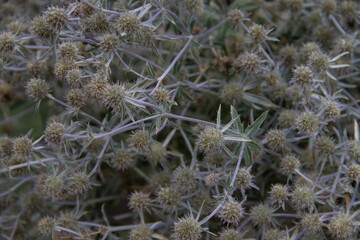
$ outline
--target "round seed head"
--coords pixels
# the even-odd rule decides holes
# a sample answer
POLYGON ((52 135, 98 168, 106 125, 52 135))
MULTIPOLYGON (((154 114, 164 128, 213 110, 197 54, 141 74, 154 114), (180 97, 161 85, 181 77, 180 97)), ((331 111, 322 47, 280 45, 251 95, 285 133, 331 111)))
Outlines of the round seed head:
POLYGON ((136 191, 132 193, 129 200, 129 207, 134 210, 138 212, 140 212, 144 210, 149 208, 150 204, 150 202, 149 193, 139 192, 136 191))
POLYGON ((305 44, 302 48, 303 59, 306 61, 308 61, 309 58, 313 52, 320 52, 320 47, 314 42, 309 42, 305 44))
POLYGON ((284 185, 280 184, 276 184, 272 186, 270 192, 270 197, 272 201, 273 202, 279 204, 283 204, 288 198, 289 193, 288 192, 288 187, 284 185))
POLYGON ((0 137, 0 159, 7 158, 8 158, 12 155, 13 145, 12 141, 9 138, 5 137, 0 137))
POLYGON ((50 88, 49 84, 42 79, 36 78, 32 78, 26 85, 26 94, 33 99, 33 100, 38 101, 46 97, 46 95, 50 92, 50 88))
POLYGON ((90 187, 91 183, 89 178, 87 174, 86 173, 81 171, 74 174, 72 177, 70 185, 70 189, 72 190, 74 194, 80 194, 86 192, 90 187))
POLYGON ((117 23, 117 29, 119 32, 123 32, 127 34, 132 34, 139 30, 141 21, 135 15, 131 13, 127 13, 120 16, 117 23))
POLYGON ((349 54, 351 54, 355 51, 356 47, 356 46, 353 40, 348 38, 341 38, 337 40, 334 47, 334 51, 338 54, 345 52, 349 52, 349 54))
POLYGON ((347 239, 350 237, 354 230, 355 225, 350 216, 342 213, 340 214, 339 214, 333 218, 331 220, 329 224, 329 230, 330 232, 335 238, 340 239, 347 239))
POLYGON ((220 179, 218 175, 214 173, 212 173, 208 174, 205 178, 205 184, 209 186, 214 187, 218 185, 220 180, 220 179))
POLYGON ((60 175, 54 174, 47 177, 44 182, 44 186, 41 187, 45 190, 44 191, 45 195, 54 199, 63 199, 65 196, 65 185, 63 177, 60 175))
POLYGON ((267 30, 261 25, 257 24, 253 24, 249 29, 249 34, 251 39, 255 44, 259 44, 265 41, 267 37, 267 30))
MULTIPOLYGON (((93 78, 91 80, 87 87, 87 92, 89 97, 91 98, 98 99, 96 100, 102 99, 103 96, 106 88, 110 85, 107 79, 101 73, 99 74, 95 74, 93 78)), ((110 90, 109 91, 110 93, 110 90)))
POLYGON ((160 204, 166 208, 164 209, 170 210, 174 210, 178 205, 180 201, 181 200, 180 195, 175 189, 168 187, 164 187, 166 188, 161 188, 161 189, 158 193, 158 199, 160 204))
POLYGON ((315 145, 318 152, 320 156, 327 156, 333 154, 335 150, 335 144, 331 138, 327 137, 319 137, 316 141, 316 145, 315 145))
POLYGON ((79 109, 86 105, 86 96, 83 92, 82 90, 78 89, 71 89, 68 93, 66 99, 67 97, 67 103, 71 106, 75 108, 79 109))
POLYGON ((279 75, 277 73, 273 72, 272 72, 268 74, 266 74, 265 78, 267 82, 270 86, 276 86, 278 84, 279 80, 279 75))
POLYGON ((312 83, 313 79, 313 74, 311 70, 307 67, 303 66, 298 66, 300 67, 296 67, 293 71, 293 80, 296 81, 294 82, 300 86, 306 86, 312 83))
POLYGON ((44 14, 44 18, 48 26, 57 31, 65 27, 67 21, 69 20, 67 15, 65 9, 57 7, 49 7, 45 13, 44 14))
POLYGON ((319 119, 314 112, 303 112, 297 119, 297 120, 296 124, 299 131, 299 132, 304 133, 308 135, 310 135, 314 134, 318 132, 320 127, 320 123, 321 123, 319 119))
POLYGON ((154 91, 153 96, 156 102, 161 103, 163 103, 169 101, 169 94, 168 90, 167 90, 164 88, 159 88, 154 91))
POLYGON ((185 5, 188 11, 189 11, 194 14, 199 15, 203 12, 204 6, 203 0, 184 0, 185 5))
POLYGON ((234 229, 227 229, 225 230, 220 233, 220 237, 219 240, 243 240, 243 238, 239 231, 238 231, 234 229))
POLYGON ((20 156, 25 157, 29 156, 32 152, 32 141, 27 137, 19 137, 14 140, 14 143, 13 148, 16 155, 20 156))
POLYGON ((292 201, 297 208, 300 209, 310 208, 314 206, 315 199, 315 195, 314 191, 310 188, 306 186, 302 186, 300 187, 296 187, 292 193, 292 201))
POLYGON ((174 233, 173 235, 176 240, 199 240, 201 237, 202 229, 199 223, 192 217, 188 216, 188 217, 181 218, 176 222, 175 223, 174 229, 174 233))
POLYGON ((109 108, 111 107, 117 114, 123 114, 124 112, 124 107, 125 101, 126 91, 124 86, 119 84, 115 84, 113 85, 107 85, 104 89, 103 95, 102 96, 102 100, 105 106, 109 108))
POLYGON ((32 33, 40 39, 43 40, 49 40, 53 38, 54 38, 55 34, 54 29, 48 25, 45 18, 43 17, 37 17, 36 19, 35 17, 31 23, 31 27, 30 28, 32 33))
POLYGON ((223 103, 226 103, 235 105, 239 104, 242 100, 244 95, 244 91, 242 86, 239 83, 235 82, 231 82, 227 84, 221 89, 220 98, 223 103))
POLYGON ((264 224, 268 224, 272 222, 271 221, 272 210, 268 205, 264 204, 259 204, 256 206, 252 207, 250 212, 251 218, 251 219, 255 225, 259 225, 260 226, 264 224))
POLYGON ((253 53, 244 53, 234 60, 233 65, 234 69, 238 72, 240 71, 244 71, 248 73, 254 73, 260 68, 261 60, 259 56, 257 54, 253 53))
POLYGON ((0 80, 0 103, 8 104, 9 103, 13 101, 16 97, 16 93, 14 87, 6 82, 1 82, 0 80))
POLYGON ((287 0, 287 5, 290 9, 291 11, 295 12, 299 11, 303 8, 304 2, 303 4, 303 0, 287 0))
POLYGON ((118 149, 115 154, 111 159, 111 164, 115 169, 120 170, 125 170, 131 164, 132 160, 132 158, 129 152, 125 149, 118 149))
POLYGON ((316 232, 320 232, 322 227, 322 222, 318 214, 307 214, 303 216, 300 222, 301 227, 307 231, 310 232, 314 233, 316 232))
POLYGON ((160 162, 165 160, 166 156, 166 150, 162 145, 161 143, 155 142, 153 143, 152 143, 145 153, 147 157, 151 164, 155 165, 160 162))
POLYGON ((235 26, 239 24, 243 20, 245 16, 243 12, 242 11, 238 9, 234 9, 234 10, 229 11, 228 16, 232 25, 235 26))
POLYGON ((148 227, 144 225, 140 225, 134 228, 130 231, 130 240, 151 240, 152 238, 152 233, 149 227, 148 227))
POLYGON ((281 112, 278 118, 279 124, 282 128, 290 128, 295 125, 297 117, 297 113, 295 111, 291 110, 285 110, 281 112))
POLYGON ((349 143, 348 152, 350 157, 356 160, 359 160, 360 158, 360 141, 354 140, 349 143))
POLYGON ((137 38, 141 45, 144 46, 150 46, 154 43, 155 39, 153 30, 149 27, 143 26, 140 29, 140 30, 137 35, 137 38))
POLYGON ((197 145, 198 145, 200 151, 205 152, 211 152, 220 150, 224 144, 223 134, 222 136, 221 130, 213 127, 210 127, 205 129, 205 130, 201 132, 197 141, 197 145))
POLYGON ((0 34, 0 57, 3 56, 7 55, 15 49, 15 37, 12 33, 8 32, 3 32, 5 33, 0 34))
POLYGON ((250 173, 248 169, 242 168, 238 171, 234 184, 235 182, 235 187, 243 191, 251 187, 252 182, 253 178, 253 177, 250 173))
POLYGON ((85 19, 84 20, 84 28, 86 32, 93 34, 106 32, 110 30, 110 24, 108 20, 107 16, 103 11, 99 11, 85 19))
POLYGON ((39 59, 40 60, 31 60, 27 61, 26 65, 28 72, 31 76, 38 76, 42 75, 45 71, 45 62, 39 59))
POLYGON ((330 64, 330 60, 328 56, 325 54, 321 52, 312 52, 309 58, 308 62, 310 67, 312 67, 316 72, 321 73, 325 71, 329 68, 330 64))
POLYGON ((117 48, 118 44, 119 44, 119 40, 117 36, 109 34, 108 34, 104 36, 103 36, 100 43, 100 47, 102 51, 106 52, 110 52, 117 48))
MULTIPOLYGON (((13 166, 25 163, 27 162, 27 159, 25 157, 17 155, 12 155, 9 161, 9 166, 13 166)), ((19 168, 12 170, 12 174, 17 174, 23 172, 24 168, 19 168)))
POLYGON ((272 229, 268 229, 265 234, 265 240, 287 240, 287 235, 284 231, 280 231, 279 229, 274 228, 272 229))
POLYGON ((337 5, 335 0, 323 0, 321 4, 321 10, 324 14, 328 15, 332 14, 336 11, 337 5))
POLYGON ((330 120, 337 119, 340 115, 340 108, 337 102, 333 101, 331 101, 327 103, 325 107, 324 115, 326 119, 332 119, 330 120))
POLYGON ((360 177, 360 165, 354 163, 350 165, 347 170, 347 175, 348 179, 350 179, 352 181, 358 181, 360 177))
POLYGON ((78 50, 76 46, 74 44, 66 42, 60 45, 58 51, 58 55, 61 59, 68 60, 68 61, 75 60, 78 54, 78 50))
POLYGON ((52 234, 55 228, 55 219, 51 217, 42 217, 38 223, 38 231, 43 235, 48 236, 52 234))
POLYGON ((44 132, 45 137, 45 141, 49 144, 56 146, 60 146, 63 140, 63 135, 65 132, 65 126, 61 123, 57 122, 56 122, 49 123, 44 132))
POLYGON ((58 79, 65 79, 67 75, 70 70, 76 69, 76 66, 74 62, 72 61, 64 60, 64 59, 56 62, 54 70, 55 74, 58 79))
POLYGON ((282 171, 286 174, 288 175, 294 173, 296 169, 297 170, 300 165, 298 158, 293 155, 287 155, 282 158, 281 163, 282 171))
POLYGON ((353 1, 342 1, 340 5, 340 12, 343 17, 349 21, 351 21, 356 18, 357 15, 359 10, 359 7, 357 3, 353 1))
POLYGON ((232 201, 225 203, 222 207, 219 213, 219 216, 221 220, 225 223, 234 225, 238 225, 240 220, 243 216, 243 208, 239 202, 235 201, 232 201))
POLYGON ((286 141, 286 137, 283 131, 274 129, 268 132, 266 136, 267 142, 268 147, 272 150, 277 151, 279 151, 285 147, 286 141))
POLYGON ((150 147, 151 142, 151 138, 148 132, 143 130, 136 130, 130 137, 130 145, 135 149, 140 152, 145 151, 150 147))
POLYGON ((66 78, 67 83, 72 86, 79 87, 81 84, 81 79, 82 73, 80 69, 75 68, 68 71, 65 78, 66 78))
POLYGON ((174 174, 173 182, 174 182, 177 189, 181 192, 189 192, 194 189, 197 185, 196 172, 193 170, 189 168, 177 168, 174 174))

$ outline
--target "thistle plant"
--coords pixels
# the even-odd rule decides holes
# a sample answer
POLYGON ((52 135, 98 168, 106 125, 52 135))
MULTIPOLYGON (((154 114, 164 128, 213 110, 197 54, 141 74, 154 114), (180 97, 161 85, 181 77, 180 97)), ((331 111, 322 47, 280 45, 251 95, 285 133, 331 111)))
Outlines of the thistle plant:
POLYGON ((160 239, 193 240, 207 239, 211 240, 360 239, 360 199, 359 194, 360 174, 359 85, 360 41, 358 31, 360 24, 360 3, 354 0, 273 0, 261 1, 239 0, 218 1, 214 0, 70 0, 1 1, 0 19, 0 239, 118 239, 143 240, 160 239))

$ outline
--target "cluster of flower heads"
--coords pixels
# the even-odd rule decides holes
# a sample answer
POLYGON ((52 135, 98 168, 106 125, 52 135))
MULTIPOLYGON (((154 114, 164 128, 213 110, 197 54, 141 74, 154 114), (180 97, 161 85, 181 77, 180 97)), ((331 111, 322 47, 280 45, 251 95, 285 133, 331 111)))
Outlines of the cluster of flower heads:
POLYGON ((209 239, 230 240, 260 239, 269 240, 360 239, 360 131, 358 123, 360 116, 359 98, 360 66, 360 3, 354 0, 223 0, 69 0, 43 1, 1 0, 0 24, 0 239, 119 239, 142 240, 160 239, 191 240, 209 239))

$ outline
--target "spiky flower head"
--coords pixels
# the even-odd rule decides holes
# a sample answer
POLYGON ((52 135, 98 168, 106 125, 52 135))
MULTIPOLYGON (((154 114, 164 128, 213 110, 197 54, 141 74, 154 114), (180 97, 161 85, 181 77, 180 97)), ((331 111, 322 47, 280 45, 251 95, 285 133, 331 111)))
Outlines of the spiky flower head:
POLYGON ((132 160, 132 158, 129 152, 125 149, 118 149, 112 157, 110 161, 111 161, 111 164, 115 169, 120 170, 125 170, 131 164, 132 160))
POLYGON ((265 41, 267 37, 267 30, 261 25, 257 24, 253 24, 249 29, 249 34, 251 39, 255 44, 259 44, 265 41))
POLYGON ((322 0, 321 5, 321 9, 324 14, 328 15, 332 14, 336 11, 337 5, 336 0, 322 0))
POLYGON ((131 13, 127 13, 122 15, 121 15, 117 22, 117 24, 116 26, 119 32, 124 32, 127 34, 132 34, 139 30, 140 28, 141 21, 139 20, 137 16, 131 13))
POLYGON ((42 217, 38 223, 38 231, 43 235, 48 236, 52 234, 55 228, 55 219, 47 216, 47 217, 42 217))
POLYGON ((234 60, 233 65, 235 71, 244 71, 248 73, 255 73, 260 67, 261 61, 260 57, 257 54, 253 53, 245 53, 241 55, 236 59, 234 60))
POLYGON ((189 192, 193 190, 197 186, 197 182, 196 171, 192 169, 188 168, 177 168, 174 174, 173 182, 174 182, 177 189, 181 192, 189 192))
POLYGON ((58 146, 62 143, 63 139, 63 135, 65 132, 65 127, 62 123, 58 122, 52 122, 50 123, 49 123, 44 132, 46 142, 52 145, 58 146))
POLYGON ((91 183, 89 177, 86 173, 87 172, 79 171, 72 176, 70 186, 71 191, 75 194, 80 194, 86 192, 90 187, 91 183))
POLYGON ((185 5, 188 11, 189 11, 194 14, 199 15, 203 12, 204 6, 204 4, 203 0, 184 0, 185 5))
POLYGON ((310 208, 314 206, 315 198, 315 194, 313 190, 310 187, 306 186, 299 186, 301 187, 296 187, 292 193, 292 201, 297 208, 300 209, 310 208))
POLYGON ((350 21, 356 18, 357 14, 358 14, 359 8, 358 4, 354 1, 342 1, 340 5, 340 12, 343 17, 349 21, 350 21))
POLYGON ((219 176, 218 175, 214 173, 212 173, 208 174, 205 178, 205 184, 209 186, 213 186, 211 187, 217 186, 220 180, 219 176))
POLYGON ((145 26, 141 26, 140 31, 138 31, 137 36, 138 41, 139 41, 142 46, 151 46, 154 42, 155 38, 153 29, 150 27, 145 26))
POLYGON ((250 217, 254 224, 260 226, 264 224, 268 224, 271 223, 271 218, 272 212, 273 210, 266 204, 259 204, 251 208, 250 213, 251 217, 250 217))
POLYGON ((0 137, 0 159, 7 158, 11 156, 13 152, 13 142, 7 137, 0 137))
POLYGON ((360 160, 360 141, 356 140, 354 140, 349 143, 348 150, 349 156, 355 160, 360 160))
POLYGON ((337 102, 335 101, 331 101, 327 103, 326 102, 324 114, 325 119, 329 119, 332 120, 337 119, 340 115, 340 108, 337 102))
POLYGON ((316 148, 320 156, 327 156, 333 154, 335 150, 335 145, 334 141, 330 138, 325 136, 326 137, 320 137, 316 140, 315 145, 316 148))
POLYGON ((0 34, 0 57, 8 54, 14 50, 15 48, 15 37, 12 33, 8 32, 5 32, 0 34))
POLYGON ((150 205, 150 198, 148 193, 140 192, 136 191, 132 193, 129 200, 129 207, 134 210, 138 212, 142 212, 144 210, 148 209, 150 205))
POLYGON ((286 137, 283 131, 275 129, 273 129, 269 131, 266 136, 267 142, 267 144, 271 150, 279 151, 285 147, 286 141, 286 137))
POLYGON ((224 141, 223 136, 221 130, 214 127, 208 127, 203 131, 201 132, 197 141, 197 145, 198 145, 200 151, 205 152, 212 152, 220 150, 223 146, 224 145, 224 141))
POLYGON ((296 124, 299 131, 299 132, 304 133, 307 135, 311 135, 315 134, 319 131, 321 122, 320 121, 318 117, 315 113, 308 111, 310 112, 305 112, 300 115, 297 119, 297 120, 296 124))
POLYGON ((297 84, 301 86, 306 86, 312 83, 313 79, 313 74, 309 67, 303 66, 297 66, 293 71, 293 79, 295 82, 297 84))
POLYGON ((320 73, 324 72, 329 68, 330 64, 330 60, 328 56, 324 53, 320 52, 312 52, 312 53, 309 58, 308 62, 310 67, 316 71, 316 72, 320 73))
POLYGON ((145 154, 146 154, 147 157, 151 164, 155 165, 160 162, 165 160, 166 156, 166 149, 161 143, 157 142, 153 142, 147 150, 145 154))
MULTIPOLYGON (((102 73, 98 73, 94 75, 90 82, 87 86, 87 94, 88 94, 90 98, 96 99, 98 100, 103 99, 103 94, 104 96, 105 89, 108 89, 108 95, 111 92, 108 87, 110 86, 110 83, 109 82, 102 73)), ((122 92, 121 88, 120 91, 121 92, 122 92)))
POLYGON ((244 95, 244 90, 242 85, 236 82, 231 82, 227 84, 221 89, 220 98, 222 102, 235 105, 239 104, 242 100, 244 95))
POLYGON ((72 61, 70 60, 75 60, 78 54, 78 50, 76 46, 72 43, 67 42, 63 43, 59 46, 58 53, 59 58, 66 60, 72 61))
POLYGON ((138 226, 137 226, 130 231, 130 240, 151 240, 152 238, 152 232, 150 228, 145 225, 140 225, 138 226))
POLYGON ((220 210, 219 215, 220 219, 225 223, 234 225, 238 225, 240 220, 243 216, 243 209, 242 204, 234 200, 233 200, 224 204, 220 210))
POLYGON ((243 191, 250 188, 252 183, 253 178, 254 177, 250 174, 249 169, 244 168, 240 168, 236 176, 234 184, 235 184, 235 187, 243 191))
POLYGON ((108 34, 104 36, 103 36, 100 43, 100 47, 102 51, 106 52, 110 52, 116 49, 119 43, 119 39, 116 35, 108 34))
POLYGON ((42 79, 36 78, 31 78, 27 84, 26 85, 26 94, 33 99, 33 100, 38 101, 46 97, 46 95, 50 92, 50 88, 49 84, 42 79))
POLYGON ((168 90, 164 88, 158 88, 154 91, 153 96, 156 102, 161 103, 167 102, 170 98, 168 90))
POLYGON ((309 42, 305 44, 304 45, 302 48, 303 59, 306 61, 308 61, 309 58, 313 52, 320 52, 320 48, 318 44, 314 42, 309 42))
POLYGON ((35 17, 31 23, 31 32, 37 37, 42 40, 49 40, 53 38, 54 38, 55 34, 54 29, 50 26, 47 23, 45 18, 43 17, 37 17, 36 19, 35 17))
POLYGON ((329 230, 330 232, 335 238, 340 239, 349 239, 354 230, 355 225, 351 217, 343 213, 340 213, 331 219, 329 225, 329 230))
POLYGON ((148 131, 142 130, 138 130, 134 132, 133 132, 131 136, 130 137, 130 145, 135 149, 140 152, 145 151, 148 149, 151 143, 151 138, 148 131))
POLYGON ((295 12, 299 11, 303 8, 304 2, 303 4, 303 0, 287 0, 287 5, 290 9, 291 11, 295 12))
POLYGON ((53 174, 49 176, 48 176, 45 180, 42 187, 43 189, 43 193, 48 197, 50 197, 54 199, 64 199, 65 197, 65 182, 63 176, 58 174, 53 174))
POLYGON ((296 111, 292 110, 283 110, 279 115, 278 119, 280 127, 285 128, 290 128, 294 126, 296 122, 297 116, 297 115, 296 111))
POLYGON ((126 93, 125 87, 123 85, 117 84, 113 84, 115 85, 107 85, 104 90, 102 97, 102 100, 105 106, 110 107, 118 114, 123 114, 124 112, 124 108, 126 93))
POLYGON ((86 94, 80 89, 71 89, 67 94, 66 99, 67 97, 67 103, 71 106, 75 108, 79 109, 85 106, 86 104, 86 94))
POLYGON ((176 190, 176 189, 169 187, 164 187, 166 188, 161 188, 159 192, 158 193, 158 199, 160 204, 168 210, 174 210, 178 205, 181 200, 180 195, 176 190))
POLYGON ((57 31, 65 27, 66 23, 69 19, 65 9, 57 7, 49 7, 45 13, 44 14, 44 18, 46 22, 50 27, 56 31, 57 31))
POLYGON ((19 137, 14 140, 13 148, 16 155, 24 157, 26 157, 30 155, 32 151, 32 141, 27 137, 19 137))
POLYGON ((239 231, 238 231, 234 229, 227 229, 223 230, 220 234, 220 236, 219 240, 243 240, 243 238, 239 231))
POLYGON ((82 71, 80 69, 76 68, 68 71, 65 77, 66 80, 69 85, 77 87, 81 86, 82 81, 81 76, 82 78, 82 71))
POLYGON ((70 71, 77 68, 77 67, 74 61, 67 60, 63 59, 60 59, 60 60, 56 62, 54 70, 54 72, 57 78, 61 80, 65 79, 69 71, 70 71))
POLYGON ((347 177, 352 181, 358 181, 360 177, 360 165, 355 163, 351 164, 347 169, 347 177))
POLYGON ((200 224, 197 220, 190 216, 185 217, 181 218, 176 222, 175 221, 174 232, 173 237, 177 240, 198 240, 201 238, 201 234, 203 230, 200 225, 200 224))
POLYGON ((307 231, 310 232, 314 233, 316 232, 320 232, 322 227, 322 222, 320 216, 317 214, 305 214, 302 218, 300 222, 301 227, 307 231))
POLYGON ((270 192, 270 197, 272 201, 273 202, 279 204, 283 204, 288 198, 289 193, 288 192, 288 187, 284 185, 280 184, 276 184, 272 186, 270 192))
POLYGON ((298 169, 300 165, 300 161, 299 160, 296 156, 289 154, 287 155, 285 155, 281 160, 281 168, 284 173, 288 175, 293 173, 298 169))
POLYGON ((234 10, 230 10, 228 14, 228 18, 229 18, 232 25, 235 26, 239 24, 244 19, 245 15, 240 9, 232 9, 234 10))

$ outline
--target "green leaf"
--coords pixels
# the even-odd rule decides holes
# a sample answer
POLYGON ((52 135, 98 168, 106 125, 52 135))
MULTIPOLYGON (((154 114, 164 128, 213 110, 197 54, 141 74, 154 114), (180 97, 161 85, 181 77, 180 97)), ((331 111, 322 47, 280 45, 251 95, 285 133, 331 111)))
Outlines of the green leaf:
POLYGON ((244 157, 246 166, 251 166, 253 162, 252 153, 248 145, 246 143, 244 150, 244 157))
POLYGON ((217 113, 217 119, 216 124, 218 129, 220 129, 221 125, 221 105, 220 103, 217 113))
POLYGON ((260 127, 266 118, 268 111, 265 112, 260 115, 261 116, 257 118, 254 123, 247 127, 246 131, 245 131, 247 136, 251 136, 255 134, 260 128, 260 127))
POLYGON ((230 128, 235 121, 240 117, 238 116, 234 119, 233 119, 226 125, 221 129, 222 134, 223 133, 230 128))
POLYGON ((235 108, 231 105, 231 117, 233 120, 236 119, 234 123, 235 130, 239 132, 240 133, 244 132, 243 131, 243 126, 240 119, 240 114, 239 116, 235 108))
POLYGON ((224 135, 224 140, 226 140, 238 142, 249 142, 251 141, 248 137, 240 135, 226 135, 225 137, 224 135))

